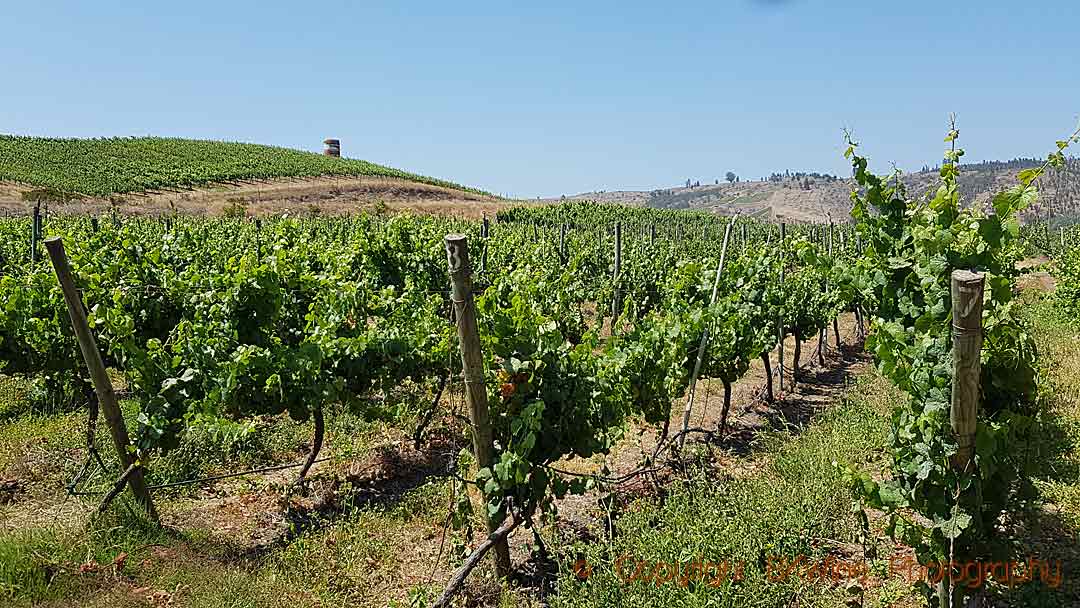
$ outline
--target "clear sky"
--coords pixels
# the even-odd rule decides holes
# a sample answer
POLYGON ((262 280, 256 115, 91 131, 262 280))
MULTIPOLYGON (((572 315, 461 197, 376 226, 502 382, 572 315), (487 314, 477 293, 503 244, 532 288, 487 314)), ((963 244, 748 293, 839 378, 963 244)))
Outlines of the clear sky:
POLYGON ((1042 156, 1075 125, 1080 109, 1080 2, 1073 0, 1010 1, 742 0, 688 2, 586 1, 484 2, 186 1, 169 3, 124 1, 74 2, 5 0, 0 5, 0 132, 52 136, 158 135, 248 141, 320 151, 324 137, 341 138, 344 154, 525 198, 604 189, 648 189, 722 177, 728 169, 751 179, 783 169, 850 173, 842 155, 842 128, 852 128, 878 170, 917 168, 940 160, 947 115, 956 111, 968 160, 1042 156))

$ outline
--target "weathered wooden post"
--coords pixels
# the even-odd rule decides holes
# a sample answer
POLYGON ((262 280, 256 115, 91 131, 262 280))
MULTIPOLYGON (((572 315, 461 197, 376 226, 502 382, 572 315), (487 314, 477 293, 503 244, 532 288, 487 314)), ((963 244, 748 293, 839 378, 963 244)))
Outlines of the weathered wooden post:
MULTIPOLYGON (((679 442, 680 448, 684 445, 686 433, 688 429, 696 390, 696 382, 702 366, 708 346, 709 340, 708 326, 706 325, 701 338, 694 367, 689 382, 689 392, 682 420, 682 434, 679 442)), ((727 222, 720 257, 715 276, 710 301, 710 306, 716 303, 719 284, 723 269, 733 222, 727 222)))
POLYGON ((38 246, 38 242, 40 234, 40 222, 41 218, 40 203, 38 203, 34 208, 32 219, 31 234, 31 263, 35 264, 37 260, 38 246))
MULTIPOLYGON (((784 344, 786 333, 783 305, 781 304, 779 315, 779 335, 778 354, 779 362, 777 368, 778 382, 780 391, 783 392, 785 387, 783 371, 784 367, 784 344)), ((781 300, 783 300, 784 284, 785 280, 786 252, 785 246, 786 240, 786 223, 780 223, 780 237, 781 259, 780 278, 781 300)))
POLYGON ((615 226, 614 265, 613 278, 615 286, 614 294, 612 304, 612 333, 615 333, 615 325, 622 307, 622 291, 619 284, 621 270, 622 236, 622 223, 618 221, 615 226))
MULTIPOLYGON (((838 325, 838 316, 833 316, 832 323, 835 346, 838 353, 842 352, 841 341, 838 325)), ((834 265, 835 263, 835 258, 833 258, 834 249, 833 245, 834 241, 833 223, 830 219, 829 230, 830 237, 829 240, 829 255, 834 265)), ((840 231, 841 243, 843 242, 842 237, 844 232, 840 231)))
POLYGON ((985 278, 983 274, 964 270, 954 270, 951 279, 953 346, 953 383, 950 421, 958 442, 958 449, 951 461, 956 470, 965 470, 972 460, 980 389, 982 330, 982 304, 985 278))
POLYGON ((159 518, 145 483, 141 467, 130 450, 130 442, 125 423, 110 380, 88 324, 82 301, 75 286, 62 241, 58 236, 45 240, 45 246, 48 252, 62 291, 72 325, 84 360, 88 368, 101 410, 109 427, 122 470, 130 470, 127 480, 136 499, 155 523, 159 518))
POLYGON ((254 221, 256 234, 255 236, 256 240, 256 246, 257 260, 262 260, 261 249, 261 219, 257 218, 254 221))
POLYGON ((485 214, 483 217, 481 229, 482 245, 483 245, 481 254, 480 273, 485 273, 487 264, 488 252, 488 245, 490 230, 489 219, 485 214))
MULTIPOLYGON (((444 239, 448 260, 452 289, 452 299, 456 318, 472 433, 474 453, 479 468, 491 468, 494 464, 493 436, 489 418, 487 391, 484 376, 484 367, 477 324, 468 247, 466 236, 458 234, 449 234, 444 239)), ((504 537, 495 545, 497 574, 501 579, 509 574, 511 565, 508 545, 504 537)), ((485 515, 489 534, 493 534, 502 522, 485 515)), ((483 494, 486 503, 487 495, 483 494)))
MULTIPOLYGON (((950 460, 950 465, 954 471, 971 473, 974 466, 974 452, 980 389, 982 333, 982 306, 985 278, 983 274, 965 270, 954 270, 951 276, 953 359, 953 376, 950 413, 950 424, 957 443, 957 450, 950 460)), ((944 577, 935 585, 940 606, 959 606, 962 599, 949 577, 944 577)), ((979 495, 964 491, 965 501, 974 500, 975 513, 979 512, 979 495)))
POLYGON ((649 231, 650 247, 655 245, 656 235, 656 224, 650 224, 649 231))

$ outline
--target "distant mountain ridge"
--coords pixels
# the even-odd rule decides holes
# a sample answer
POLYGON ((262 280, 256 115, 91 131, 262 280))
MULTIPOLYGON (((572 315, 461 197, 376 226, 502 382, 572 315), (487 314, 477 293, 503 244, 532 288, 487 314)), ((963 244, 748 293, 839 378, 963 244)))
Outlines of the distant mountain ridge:
MULTIPOLYGON (((737 181, 715 180, 711 183, 699 183, 649 191, 603 191, 577 194, 566 198, 673 209, 709 210, 726 216, 737 213, 781 221, 811 222, 832 220, 845 222, 851 210, 850 193, 854 183, 852 179, 818 173, 789 172, 775 173, 764 181, 737 181)), ((1032 158, 1017 158, 1003 161, 986 161, 961 165, 959 184, 965 204, 987 205, 993 195, 1016 184, 1016 174, 1021 170, 1041 166, 1043 161, 1032 158)), ((1039 181, 1041 199, 1023 213, 1024 220, 1061 215, 1074 215, 1080 212, 1080 159, 1070 158, 1062 169, 1050 169, 1039 181)), ((921 171, 905 174, 902 179, 913 193, 921 194, 930 190, 938 180, 938 167, 925 166, 921 171)))

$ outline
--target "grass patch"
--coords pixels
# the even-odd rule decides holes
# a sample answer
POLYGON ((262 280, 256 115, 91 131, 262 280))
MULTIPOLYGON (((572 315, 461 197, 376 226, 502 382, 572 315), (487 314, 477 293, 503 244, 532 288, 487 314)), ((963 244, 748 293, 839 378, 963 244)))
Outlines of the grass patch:
MULTIPOLYGON (((0 533, 0 605, 16 607, 43 606, 189 606, 203 608, 242 608, 383 604, 402 589, 401 580, 422 583, 436 561, 441 526, 449 498, 449 483, 437 480, 411 491, 392 504, 349 509, 313 523, 286 545, 260 556, 249 556, 203 532, 175 532, 156 528, 121 507, 83 527, 66 528, 59 524, 0 533)), ((451 559, 449 538, 442 560, 443 565, 451 559)))
MULTIPOLYGON (((92 518, 74 498, 61 510, 63 486, 83 462, 86 412, 41 415, 23 411, 0 422, 0 476, 33 483, 29 496, 17 495, 14 503, 0 507, 0 519, 11 514, 14 525, 0 527, 0 606, 103 606, 284 607, 364 604, 385 605, 390 598, 407 604, 406 590, 425 584, 434 564, 441 574, 456 559, 451 548, 460 540, 450 533, 439 557, 442 527, 449 502, 450 485, 441 478, 398 495, 324 481, 315 488, 329 488, 335 497, 318 509, 311 506, 318 496, 297 500, 282 513, 278 487, 263 483, 215 485, 216 497, 208 497, 200 485, 154 492, 155 502, 168 521, 181 521, 182 530, 162 530, 146 526, 125 492, 104 517, 92 518), (216 524, 260 527, 260 538, 275 538, 281 518, 292 523, 280 544, 248 546, 245 532, 221 534, 216 524)), ((312 423, 298 423, 283 417, 260 418, 244 425, 227 423, 192 427, 176 450, 151 461, 147 480, 155 484, 300 460, 311 444, 312 423)), ((366 420, 364 414, 339 407, 328 413, 325 455, 347 460, 362 459, 415 423, 417 404, 430 400, 421 387, 406 387, 390 396, 383 420, 366 420)), ((109 467, 117 468, 107 429, 99 419, 98 446, 109 467)), ((120 404, 130 430, 134 428, 139 407, 127 399, 120 404)), ((107 477, 99 473, 85 484, 87 489, 104 489, 107 477)), ((87 506, 96 503, 97 497, 85 499, 87 506)))
POLYGON ((63 455, 69 455, 79 448, 84 433, 85 419, 76 412, 48 416, 34 414, 26 415, 8 422, 0 422, 0 478, 18 479, 28 483, 44 482, 48 485, 68 474, 73 474, 78 466, 73 459, 66 459, 63 455))
POLYGON ((1053 297, 1030 290, 1025 295, 1026 311, 1035 328, 1035 335, 1040 356, 1040 398, 1044 404, 1043 440, 1048 446, 1044 449, 1047 456, 1040 461, 1040 475, 1036 483, 1045 499, 1059 506, 1063 516, 1080 531, 1080 323, 1056 306, 1053 297))
MULTIPOLYGON (((836 553, 838 546, 856 546, 863 532, 852 508, 852 495, 834 462, 872 463, 888 440, 889 424, 887 416, 898 397, 885 380, 870 373, 835 407, 823 413, 801 434, 773 433, 767 436, 760 472, 745 477, 720 477, 704 472, 674 487, 662 505, 652 500, 637 500, 617 519, 615 536, 609 543, 579 542, 562 548, 562 554, 588 562, 593 574, 582 582, 566 564, 559 578, 558 606, 782 606, 796 602, 801 606, 842 606, 849 596, 836 586, 793 577, 775 582, 767 577, 768 558, 794 558, 800 554, 817 560, 836 553), (667 563, 688 564, 697 559, 742 566, 743 580, 723 582, 719 587, 699 582, 654 584, 638 581, 626 582, 627 559, 648 564, 667 563)), ((874 605, 875 598, 908 593, 890 581, 863 605, 874 605)), ((845 556, 845 560, 862 561, 862 555, 845 556)))
POLYGON ((1024 584, 1012 589, 995 589, 1002 604, 1012 606, 1065 608, 1080 605, 1080 581, 1076 580, 1076 567, 1080 562, 1080 388, 1080 323, 1060 309, 1052 295, 1035 289, 1026 289, 1021 296, 1022 310, 1033 331, 1039 354, 1039 406, 1035 419, 1034 441, 1026 446, 1033 465, 1032 481, 1037 491, 1037 500, 1028 508, 1014 513, 1009 522, 1009 529, 1002 539, 1014 543, 1018 560, 1030 556, 1061 563, 1065 577, 1059 587, 1051 588, 1041 581, 1024 584))

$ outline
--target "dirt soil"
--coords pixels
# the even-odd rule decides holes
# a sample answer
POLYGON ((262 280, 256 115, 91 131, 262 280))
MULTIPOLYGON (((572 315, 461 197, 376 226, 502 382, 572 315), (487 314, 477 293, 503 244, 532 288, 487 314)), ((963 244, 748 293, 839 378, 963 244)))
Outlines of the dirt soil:
MULTIPOLYGON (((696 446, 708 448, 713 460, 709 465, 733 475, 750 473, 755 461, 744 457, 752 451, 759 432, 770 428, 796 432, 809 423, 812 417, 840 399, 856 377, 870 368, 873 359, 865 351, 853 315, 849 313, 840 317, 840 350, 830 327, 823 352, 824 365, 820 365, 817 355, 818 336, 802 342, 798 385, 791 385, 794 356, 794 338, 789 335, 784 346, 784 391, 780 390, 777 374, 778 350, 769 353, 773 377, 774 400, 770 403, 767 399, 765 367, 760 359, 754 360, 747 374, 733 384, 726 433, 721 436, 718 431, 723 411, 723 384, 717 379, 698 379, 689 428, 698 430, 687 435, 686 447, 691 450, 696 446)), ((642 423, 631 429, 605 460, 565 462, 560 468, 578 473, 595 473, 606 463, 614 479, 640 469, 644 461, 654 453, 660 434, 658 428, 642 423)), ((566 496, 559 504, 560 526, 582 531, 603 520, 603 514, 597 506, 597 495, 566 496)), ((643 475, 628 480, 619 487, 620 499, 626 500, 656 492, 676 474, 673 468, 663 468, 654 475, 643 475)), ((680 399, 673 404, 668 433, 674 435, 681 429, 685 400, 680 399)), ((668 451, 669 443, 661 454, 668 451)))
MULTIPOLYGON (((113 200, 94 198, 53 205, 49 211, 66 214, 91 214, 111 211, 114 207, 124 215, 161 215, 174 212, 191 215, 221 215, 226 208, 236 204, 245 205, 248 215, 259 216, 288 214, 295 215, 338 215, 364 211, 411 212, 421 214, 432 214, 478 219, 485 215, 491 216, 513 203, 499 198, 394 178, 378 177, 323 177, 315 178, 248 181, 216 185, 195 189, 148 192, 111 197, 113 200)), ((0 183, 0 215, 17 215, 29 213, 30 207, 20 197, 32 188, 16 184, 0 183)))
POLYGON ((1054 290, 1056 286, 1056 280, 1049 271, 1051 260, 1045 256, 1038 256, 1017 262, 1017 268, 1024 273, 1017 280, 1017 290, 1034 289, 1038 291, 1049 292, 1054 290))

